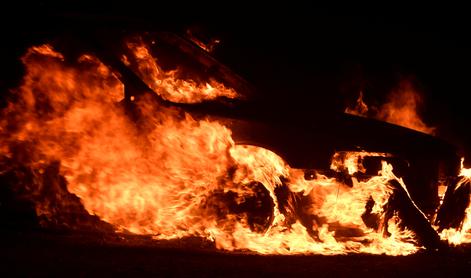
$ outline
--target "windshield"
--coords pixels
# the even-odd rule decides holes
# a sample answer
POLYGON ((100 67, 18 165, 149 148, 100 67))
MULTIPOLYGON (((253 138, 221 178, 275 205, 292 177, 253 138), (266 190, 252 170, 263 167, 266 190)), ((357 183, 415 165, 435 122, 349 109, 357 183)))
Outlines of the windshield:
POLYGON ((196 103, 220 99, 244 99, 251 93, 247 82, 211 57, 208 53, 182 38, 169 33, 145 33, 143 34, 126 36, 119 48, 117 53, 121 62, 129 68, 150 88, 163 99, 177 103, 196 103))

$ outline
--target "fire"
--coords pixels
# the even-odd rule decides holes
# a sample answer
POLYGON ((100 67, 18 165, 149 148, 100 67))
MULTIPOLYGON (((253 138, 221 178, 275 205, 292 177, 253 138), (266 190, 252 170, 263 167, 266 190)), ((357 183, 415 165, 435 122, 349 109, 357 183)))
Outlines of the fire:
MULTIPOLYGON (((124 87, 115 74, 95 57, 88 54, 82 56, 76 61, 68 61, 50 46, 32 47, 23 58, 26 72, 22 86, 15 91, 19 101, 10 103, 2 113, 1 134, 3 160, 23 163, 40 177, 50 165, 59 161, 58 175, 65 178, 66 190, 79 198, 87 212, 112 225, 117 232, 151 235, 156 239, 168 239, 192 236, 203 237, 214 241, 217 248, 228 250, 249 250, 264 254, 339 254, 364 252, 375 254, 404 255, 413 253, 420 249, 413 231, 405 227, 390 202, 396 191, 391 181, 396 181, 407 192, 404 182, 393 173, 393 167, 383 160, 378 175, 360 178, 354 174, 366 172, 361 162, 365 156, 384 158, 390 154, 359 152, 339 152, 333 157, 332 170, 346 175, 351 181, 351 185, 317 171, 309 178, 305 174, 308 169, 293 169, 276 153, 261 147, 235 144, 230 129, 217 121, 206 119, 197 120, 190 114, 178 109, 164 106, 152 95, 133 96, 132 103, 135 109, 131 118, 124 104, 124 87), (19 154, 17 145, 26 150, 27 158, 19 154)), ((170 101, 195 103, 220 96, 237 97, 236 92, 219 83, 200 84, 195 81, 178 78, 178 71, 163 71, 152 57, 148 49, 140 44, 130 43, 126 61, 135 65, 146 83, 162 97, 170 101)), ((54 218, 56 213, 45 200, 37 203, 37 213, 48 218, 54 218)), ((38 188, 29 188, 28 193, 33 195, 49 184, 39 183, 38 188)))
MULTIPOLYGON (((445 229, 440 232, 440 237, 444 240, 448 241, 451 245, 457 245, 465 243, 471 243, 471 203, 468 199, 468 205, 464 213, 464 217, 461 222, 459 227, 445 229)), ((453 191, 459 190, 458 189, 463 186, 468 186, 468 191, 471 199, 471 191, 469 188, 469 184, 471 181, 471 168, 464 168, 463 166, 464 158, 461 161, 461 167, 459 179, 453 191)))
MULTIPOLYGON (((361 92, 354 106, 345 108, 345 113, 364 117, 371 116, 377 119, 426 133, 431 134, 435 134, 435 128, 427 126, 419 116, 417 110, 422 100, 419 94, 417 93, 409 82, 402 82, 399 88, 393 91, 389 96, 389 101, 378 108, 369 109, 363 99, 363 93, 361 92)), ((471 182, 471 169, 464 168, 462 158, 460 174, 457 181, 449 185, 445 183, 438 185, 438 193, 440 201, 440 205, 435 216, 435 222, 442 206, 455 207, 458 205, 450 205, 450 203, 458 203, 457 198, 466 198, 459 194, 453 198, 454 193, 465 187, 465 194, 470 195, 467 199, 467 207, 464 211, 464 216, 456 225, 456 218, 453 227, 444 228, 439 225, 433 225, 433 228, 439 232, 440 238, 452 245, 457 245, 465 243, 471 243, 471 202, 471 191, 469 183, 471 182), (444 204, 447 194, 453 196, 449 198, 448 203, 444 204)), ((345 154, 337 153, 332 162, 331 168, 337 170, 342 168, 346 169, 350 175, 357 171, 364 172, 357 160, 361 159, 361 155, 350 153, 345 154)), ((411 199, 415 207, 418 208, 411 199)), ((449 219, 444 221, 450 221, 449 219)))
POLYGON ((349 175, 353 175, 355 173, 360 172, 364 173, 366 170, 361 162, 363 158, 368 157, 390 157, 391 155, 386 153, 382 153, 370 152, 363 151, 361 152, 339 152, 335 153, 332 159, 331 168, 332 170, 339 171, 346 169, 349 175))
POLYGON ((471 179, 471 168, 465 168, 464 165, 464 158, 462 158, 461 161, 460 173, 459 175, 467 179, 471 179))
MULTIPOLYGON (((195 81, 179 78, 181 71, 177 69, 168 71, 163 70, 158 64, 157 58, 151 54, 151 50, 141 38, 137 38, 127 42, 126 47, 129 52, 128 55, 123 55, 122 61, 133 69, 151 89, 165 99, 173 102, 182 103, 197 103, 206 100, 211 100, 220 97, 225 97, 231 99, 238 98, 237 92, 231 88, 227 88, 222 84, 213 79, 206 82, 199 83, 195 81)), ((153 43, 159 43, 154 41, 153 43)))
POLYGON ((388 97, 388 101, 379 107, 379 109, 369 109, 363 100, 363 94, 361 91, 354 107, 348 107, 345 109, 345 113, 366 117, 369 115, 376 119, 405 127, 425 133, 430 134, 435 134, 435 128, 427 126, 423 121, 418 113, 418 109, 422 102, 422 99, 419 93, 415 91, 411 83, 403 81, 398 88, 392 91, 388 97))
POLYGON ((358 98, 356 101, 355 105, 352 107, 346 107, 345 111, 344 112, 348 114, 360 116, 367 117, 367 112, 368 114, 369 109, 366 103, 364 102, 363 97, 363 93, 361 90, 358 98))

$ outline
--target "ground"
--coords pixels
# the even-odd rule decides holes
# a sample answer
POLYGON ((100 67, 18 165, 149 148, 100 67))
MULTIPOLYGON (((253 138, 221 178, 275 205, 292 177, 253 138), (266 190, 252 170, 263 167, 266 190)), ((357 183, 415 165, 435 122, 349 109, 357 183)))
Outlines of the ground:
POLYGON ((40 276, 127 276, 138 277, 142 276, 163 277, 173 276, 183 277, 294 277, 304 276, 317 277, 371 277, 395 277, 399 276, 414 277, 466 277, 471 270, 471 246, 435 252, 421 252, 410 256, 398 257, 371 255, 353 255, 331 256, 312 255, 292 256, 269 256, 243 252, 230 253, 213 249, 210 243, 194 239, 178 242, 160 242, 138 237, 123 237, 112 235, 63 233, 38 231, 30 232, 10 232, 1 233, 0 247, 0 277, 21 276, 33 277, 40 276))

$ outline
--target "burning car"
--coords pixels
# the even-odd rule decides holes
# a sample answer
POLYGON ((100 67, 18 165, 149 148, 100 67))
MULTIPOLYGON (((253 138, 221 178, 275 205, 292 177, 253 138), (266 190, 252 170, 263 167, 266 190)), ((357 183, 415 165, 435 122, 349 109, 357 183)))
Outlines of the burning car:
POLYGON ((17 210, 19 200, 31 207, 38 222, 45 227, 87 228, 128 234, 151 235, 156 241, 197 236, 213 241, 217 248, 227 250, 249 250, 266 254, 319 253, 323 254, 366 253, 398 255, 414 253, 422 247, 434 249, 442 245, 441 238, 455 237, 457 242, 468 240, 469 176, 460 166, 460 159, 454 147, 432 136, 388 123, 348 114, 334 114, 323 120, 307 118, 304 112, 280 113, 284 107, 274 107, 268 102, 251 100, 257 89, 211 56, 206 45, 193 37, 186 38, 167 32, 118 32, 89 36, 60 38, 44 44, 30 47, 22 59, 25 69, 22 84, 13 91, 14 96, 2 112, 1 132, 2 148, 2 181, 7 187, 5 195, 16 201, 8 209, 17 210), (441 196, 444 187, 449 189, 446 197, 441 196), (456 198, 464 201, 456 206, 456 198))

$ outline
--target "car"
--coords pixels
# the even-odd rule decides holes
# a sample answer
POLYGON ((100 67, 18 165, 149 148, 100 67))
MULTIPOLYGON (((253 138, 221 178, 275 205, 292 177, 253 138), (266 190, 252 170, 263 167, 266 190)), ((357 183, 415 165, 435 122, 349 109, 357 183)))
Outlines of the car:
MULTIPOLYGON (((3 114, 10 121, 4 128, 9 148, 3 155, 3 182, 14 188, 2 198, 26 199, 40 222, 70 227, 85 219, 89 223, 91 214, 95 228, 100 223, 102 229, 141 234, 153 234, 160 239, 192 235, 215 237, 218 247, 229 250, 245 248, 264 253, 277 252, 310 252, 318 242, 333 234, 342 247, 338 249, 323 249, 326 253, 361 252, 364 241, 373 241, 370 230, 391 235, 388 226, 399 225, 400 221, 388 222, 399 214, 405 227, 415 232, 420 244, 433 249, 440 245, 440 238, 431 225, 442 200, 438 189, 460 175, 460 158, 455 147, 431 135, 376 120, 337 112, 313 113, 305 103, 300 110, 288 103, 257 98, 258 88, 215 59, 210 53, 211 48, 190 33, 179 35, 167 31, 105 30, 61 34, 42 45, 31 48, 23 58, 28 78, 18 92, 36 95, 32 105, 23 97, 23 102, 29 110, 16 110, 15 106, 3 114), (358 202, 361 219, 353 220, 333 220, 314 211, 316 196, 335 196, 347 196, 362 186, 369 186, 358 202), (234 236, 242 229, 249 236, 274 233, 285 235, 285 227, 312 238, 301 245, 284 247, 269 247, 269 239, 252 247, 226 239, 225 231, 234 236), (32 126, 18 117, 19 111, 34 118, 32 126), (222 223, 222 227, 198 227, 204 221, 222 223), (174 206, 178 209, 170 212, 153 201, 174 206), (162 184, 157 193, 144 188, 154 184, 162 184), (206 218, 192 214, 194 210, 205 211, 206 218), (379 177, 385 178, 380 184, 371 185, 379 177), (233 218, 247 227, 237 228, 233 218), (86 109, 102 102, 94 111, 86 109), (217 181, 209 187, 207 179, 217 181), (118 186, 130 185, 119 192, 118 186), (167 200, 172 193, 178 196, 167 200), (37 186, 28 186, 28 180, 37 186)), ((378 249, 373 251, 400 254, 416 251, 418 247, 408 245, 409 236, 401 234, 405 249, 392 250, 378 249)), ((22 210, 13 205, 8 210, 22 210)))

